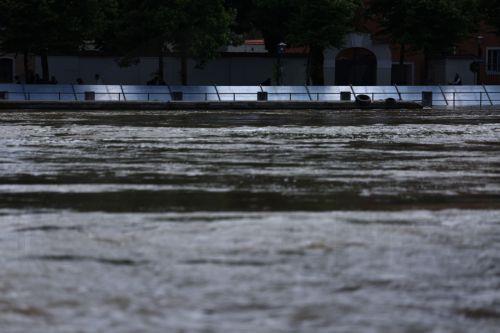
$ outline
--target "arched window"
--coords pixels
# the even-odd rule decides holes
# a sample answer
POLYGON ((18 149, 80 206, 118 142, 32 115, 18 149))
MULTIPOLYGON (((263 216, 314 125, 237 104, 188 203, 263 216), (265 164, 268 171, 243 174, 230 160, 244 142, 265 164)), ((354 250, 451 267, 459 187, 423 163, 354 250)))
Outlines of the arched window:
POLYGON ((12 83, 14 80, 14 60, 10 58, 0 58, 0 83, 12 83))
POLYGON ((377 81, 377 58, 369 49, 355 47, 353 48, 349 48, 344 50, 339 53, 336 59, 335 74, 335 81, 336 85, 376 85, 377 81))

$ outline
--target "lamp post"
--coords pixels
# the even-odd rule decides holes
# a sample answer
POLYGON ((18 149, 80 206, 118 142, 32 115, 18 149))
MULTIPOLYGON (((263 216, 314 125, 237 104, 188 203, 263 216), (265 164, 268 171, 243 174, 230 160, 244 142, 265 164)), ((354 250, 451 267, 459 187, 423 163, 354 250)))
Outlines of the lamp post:
POLYGON ((476 37, 477 41, 477 45, 478 49, 477 54, 478 58, 477 63, 477 85, 481 85, 482 84, 481 79, 481 64, 484 63, 483 58, 482 44, 484 39, 484 37, 480 35, 479 35, 476 37))
POLYGON ((287 45, 283 42, 282 42, 278 44, 277 49, 278 60, 277 63, 277 85, 281 85, 282 83, 283 70, 282 65, 282 59, 284 52, 285 54, 285 49, 287 45))

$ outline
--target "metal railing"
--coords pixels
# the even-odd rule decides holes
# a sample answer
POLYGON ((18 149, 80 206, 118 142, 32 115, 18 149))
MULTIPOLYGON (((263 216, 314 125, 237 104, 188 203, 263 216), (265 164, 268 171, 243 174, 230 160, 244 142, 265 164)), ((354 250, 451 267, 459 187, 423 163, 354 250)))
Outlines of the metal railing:
MULTIPOLYGON (((484 107, 489 106, 500 105, 500 99, 493 99, 490 93, 478 91, 474 92, 468 91, 458 91, 448 92, 442 91, 444 92, 435 93, 433 94, 434 98, 434 102, 443 102, 449 107, 455 109, 459 106, 477 106, 481 109, 484 107), (441 98, 436 99, 435 96, 440 96, 441 98)), ((400 95, 415 95, 421 98, 404 99, 404 100, 414 102, 422 102, 422 92, 404 92, 400 95)))
MULTIPOLYGON (((267 94, 268 100, 275 101, 340 101, 342 93, 350 93, 353 101, 358 95, 369 95, 373 101, 393 98, 399 101, 422 102, 422 91, 410 92, 397 90, 399 92, 377 92, 355 93, 351 91, 341 92, 269 92, 257 91, 253 93, 249 92, 177 92, 173 91, 159 92, 65 92, 36 92, 2 91, 5 100, 9 100, 11 96, 21 96, 25 98, 13 98, 18 100, 37 101, 82 101, 86 99, 86 93, 92 93, 97 101, 165 101, 174 100, 174 93, 181 93, 183 101, 245 101, 258 100, 258 94, 267 94)), ((481 109, 488 106, 500 105, 500 92, 476 91, 445 91, 440 88, 440 92, 433 92, 433 101, 455 109, 459 106, 475 106, 481 109), (491 97, 498 96, 496 100, 491 97)))

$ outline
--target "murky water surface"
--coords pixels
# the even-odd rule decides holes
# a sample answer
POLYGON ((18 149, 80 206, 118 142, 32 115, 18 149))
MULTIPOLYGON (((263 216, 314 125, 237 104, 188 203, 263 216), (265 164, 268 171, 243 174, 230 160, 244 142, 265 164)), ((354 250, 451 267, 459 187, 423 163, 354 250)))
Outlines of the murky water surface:
POLYGON ((500 111, 305 112, 228 112, 0 113, 0 333, 50 332, 382 332, 497 332, 500 325, 500 111))

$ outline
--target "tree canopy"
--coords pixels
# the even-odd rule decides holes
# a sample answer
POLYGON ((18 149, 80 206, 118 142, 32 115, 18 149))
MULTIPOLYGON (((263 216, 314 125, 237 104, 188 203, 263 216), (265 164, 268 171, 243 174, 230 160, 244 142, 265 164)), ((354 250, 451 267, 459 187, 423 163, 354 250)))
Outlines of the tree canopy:
POLYGON ((48 52, 69 52, 77 50, 88 40, 92 38, 95 28, 101 25, 98 21, 106 19, 101 15, 103 7, 108 0, 25 0, 21 1, 15 0, 0 0, 0 47, 3 51, 8 52, 40 55, 42 59, 43 79, 49 81, 49 71, 47 57, 48 52))
POLYGON ((233 11, 226 7, 223 0, 173 0, 169 1, 159 0, 119 0, 120 4, 117 14, 110 24, 110 28, 106 29, 100 43, 105 47, 117 50, 125 55, 125 60, 133 59, 145 50, 154 51, 158 56, 158 80, 162 83, 164 74, 163 59, 166 52, 177 52, 181 58, 181 80, 183 84, 187 84, 187 58, 195 58, 199 66, 203 66, 207 61, 216 57, 221 47, 225 46, 230 42, 231 34, 231 27, 234 17, 233 11))
POLYGON ((353 30, 354 18, 361 4, 361 0, 255 0, 256 9, 254 18, 256 26, 263 34, 269 52, 275 52, 277 44, 282 41, 292 46, 303 47, 308 50, 309 57, 307 75, 307 80, 311 79, 313 84, 324 85, 323 67, 324 59, 323 54, 325 49, 331 47, 341 47, 347 33, 353 30))
MULTIPOLYGON (((42 58, 43 79, 49 80, 48 53, 75 52, 90 44, 120 56, 124 65, 132 63, 147 51, 158 56, 158 82, 164 82, 164 55, 172 52, 181 58, 181 80, 184 85, 188 82, 187 59, 195 59, 199 67, 217 56, 222 48, 231 43, 243 40, 246 34, 256 37, 263 37, 269 52, 276 55, 279 43, 284 42, 290 46, 302 48, 308 56, 306 83, 323 84, 323 55, 326 48, 342 48, 346 34, 355 30, 356 21, 361 17, 359 9, 365 1, 359 0, 22 0, 0 0, 0 49, 6 52, 38 55, 42 58)), ((422 52, 427 58, 447 52, 473 32, 478 26, 480 5, 486 8, 484 17, 500 32, 500 0, 373 0, 368 2, 369 12, 381 27, 380 33, 401 46, 401 63, 404 63, 405 52, 409 50, 422 52)))
POLYGON ((485 21, 494 28, 495 28, 497 33, 500 33, 500 0, 482 0, 481 3, 481 8, 485 8, 486 18, 485 16, 485 21))
MULTIPOLYGON (((427 63, 430 56, 439 55, 447 52, 470 35, 478 26, 478 18, 479 0, 373 0, 370 6, 370 10, 381 27, 380 33, 389 37, 402 47, 402 63, 404 58, 405 46, 413 50, 423 52, 427 63)), ((428 75, 426 67, 424 76, 428 75)))

